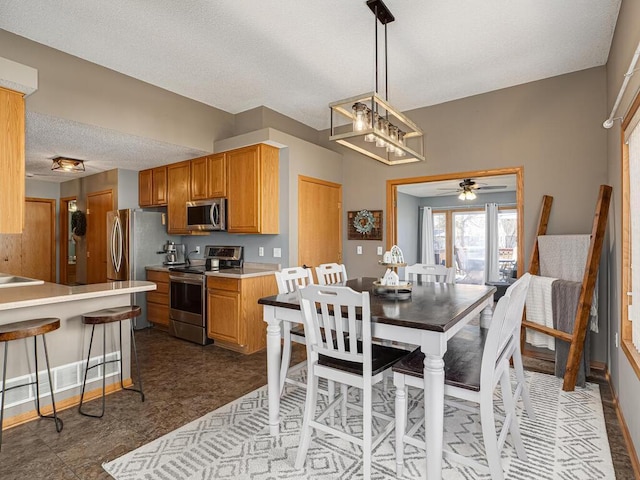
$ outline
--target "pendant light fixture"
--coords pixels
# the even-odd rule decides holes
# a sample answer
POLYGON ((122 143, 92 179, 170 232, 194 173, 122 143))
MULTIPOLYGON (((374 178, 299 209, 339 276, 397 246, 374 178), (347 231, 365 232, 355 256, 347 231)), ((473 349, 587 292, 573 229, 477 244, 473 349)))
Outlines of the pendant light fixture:
POLYGON ((388 165, 393 165, 424 161, 423 132, 415 123, 388 103, 387 24, 396 20, 382 0, 367 0, 367 5, 374 14, 375 46, 375 91, 330 103, 331 117, 331 140, 388 165), (384 26, 385 99, 378 92, 378 21, 384 26))

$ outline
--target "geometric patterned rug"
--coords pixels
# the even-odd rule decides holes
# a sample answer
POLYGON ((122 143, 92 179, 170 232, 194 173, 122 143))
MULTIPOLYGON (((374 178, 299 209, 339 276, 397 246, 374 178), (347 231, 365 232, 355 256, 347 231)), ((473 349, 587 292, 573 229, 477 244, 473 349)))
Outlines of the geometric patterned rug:
MULTIPOLYGON (((305 469, 295 470, 294 463, 302 420, 305 391, 289 384, 281 400, 280 436, 276 439, 268 434, 268 409, 267 386, 262 387, 154 441, 102 466, 115 480, 175 480, 242 479, 261 480, 284 479, 362 479, 360 447, 326 434, 314 434, 308 453, 305 469)), ((615 479, 598 386, 590 383, 572 392, 561 391, 562 380, 553 376, 525 371, 537 420, 530 420, 519 404, 519 421, 524 445, 528 455, 528 462, 519 461, 508 439, 502 453, 502 460, 506 478, 516 480, 578 480, 615 479)), ((484 458, 479 415, 445 405, 445 448, 478 459, 484 458)), ((395 437, 393 431, 373 452, 372 479, 395 479, 395 437)), ((453 480, 490 479, 490 475, 444 458, 442 479, 453 480)), ((424 478, 426 464, 423 451, 405 445, 405 463, 403 478, 412 479, 424 478)), ((374 396, 374 410, 393 416, 395 390, 389 381, 387 392, 377 385, 374 396)), ((409 389, 409 420, 423 416, 421 391, 409 389)), ((361 417, 355 414, 347 420, 347 429, 357 433, 362 427, 361 417)), ((304 380, 306 371, 304 361, 296 370, 295 375, 304 380)))

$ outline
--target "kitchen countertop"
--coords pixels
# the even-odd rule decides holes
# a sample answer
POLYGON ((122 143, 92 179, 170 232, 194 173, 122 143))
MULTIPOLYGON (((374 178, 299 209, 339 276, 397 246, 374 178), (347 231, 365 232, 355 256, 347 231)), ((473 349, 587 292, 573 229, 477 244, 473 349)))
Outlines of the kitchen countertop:
MULTIPOLYGON (((208 271, 205 273, 207 276, 239 279, 263 276, 272 274, 276 271, 280 270, 280 266, 277 264, 263 264, 246 262, 242 268, 234 268, 215 271, 208 271)), ((154 266, 147 266, 146 269, 156 271, 169 272, 170 266, 162 265, 156 265, 154 266)))
POLYGON ((117 295, 154 290, 157 288, 155 283, 144 281, 125 281, 121 282, 115 282, 73 286, 69 286, 46 282, 42 284, 8 288, 0 290, 0 311, 5 310, 50 304, 117 295))

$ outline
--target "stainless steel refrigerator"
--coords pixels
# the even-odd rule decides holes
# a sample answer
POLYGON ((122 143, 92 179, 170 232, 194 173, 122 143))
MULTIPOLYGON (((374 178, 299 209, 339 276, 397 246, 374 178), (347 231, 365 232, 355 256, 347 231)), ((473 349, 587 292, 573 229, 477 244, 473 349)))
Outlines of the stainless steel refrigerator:
MULTIPOLYGON (((107 212, 107 281, 146 280, 146 266, 162 264, 165 257, 162 247, 170 239, 180 244, 180 237, 168 235, 163 220, 164 214, 160 212, 153 212, 126 209, 107 212)), ((132 297, 132 303, 140 306, 143 313, 134 320, 134 328, 139 329, 151 326, 147 320, 146 293, 134 293, 132 297)))

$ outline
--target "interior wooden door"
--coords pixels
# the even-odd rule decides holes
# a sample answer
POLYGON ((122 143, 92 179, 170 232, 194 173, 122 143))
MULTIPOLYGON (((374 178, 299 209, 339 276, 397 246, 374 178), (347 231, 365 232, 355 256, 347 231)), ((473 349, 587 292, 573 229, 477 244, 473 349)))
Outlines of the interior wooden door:
POLYGON ((342 234, 341 229, 342 185, 304 176, 299 176, 298 187, 298 265, 316 266, 323 263, 342 263, 342 234))
POLYGON ((113 195, 111 190, 100 192, 88 194, 87 199, 87 283, 102 283, 107 282, 107 236, 106 215, 108 211, 113 210, 113 195))
POLYGON ((56 199, 27 198, 25 204, 25 225, 22 236, 22 274, 28 277, 40 279, 49 282, 56 283, 56 268, 55 213, 56 199))

